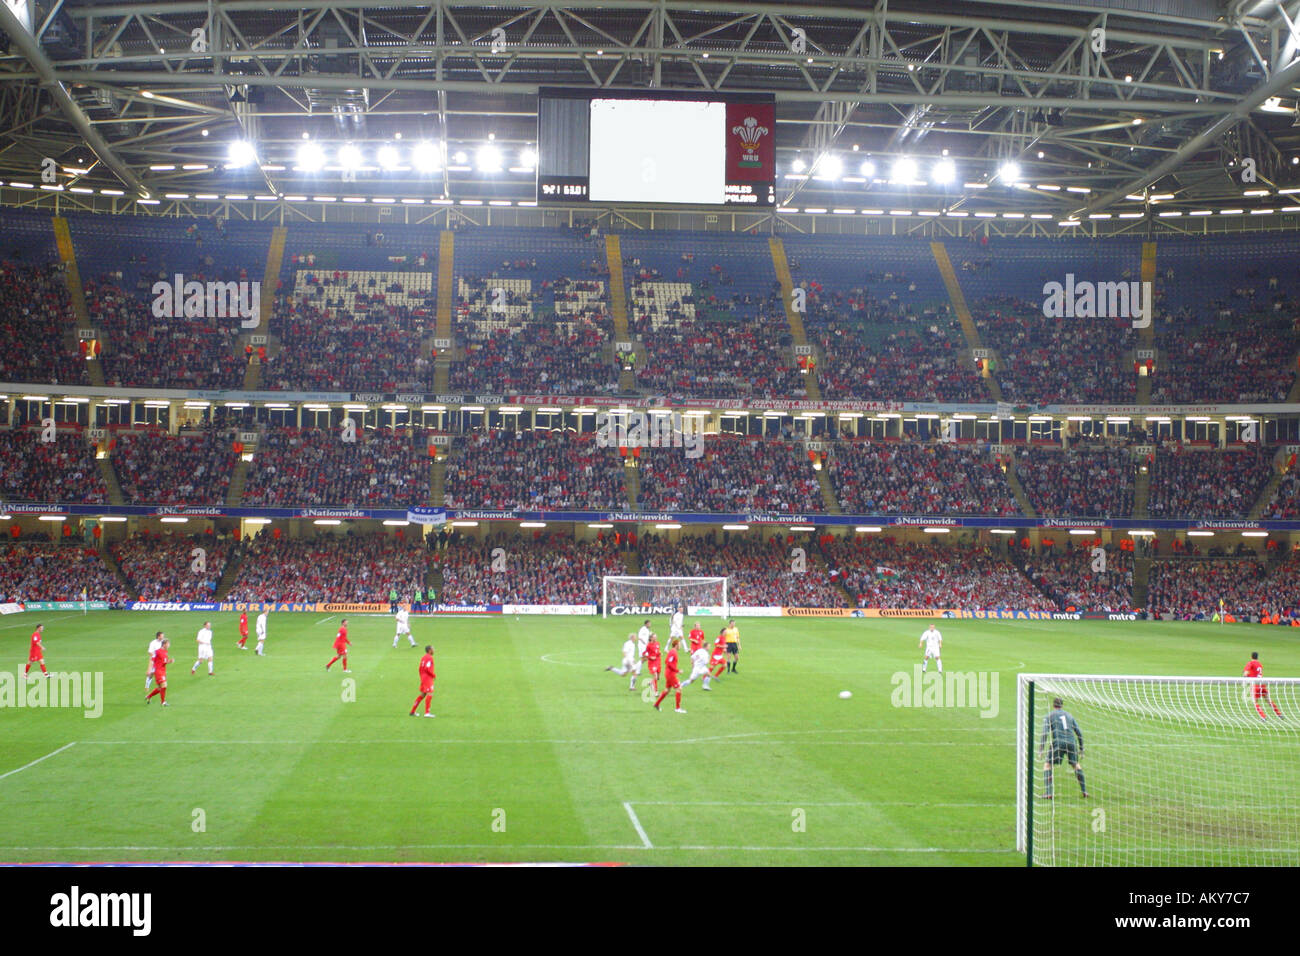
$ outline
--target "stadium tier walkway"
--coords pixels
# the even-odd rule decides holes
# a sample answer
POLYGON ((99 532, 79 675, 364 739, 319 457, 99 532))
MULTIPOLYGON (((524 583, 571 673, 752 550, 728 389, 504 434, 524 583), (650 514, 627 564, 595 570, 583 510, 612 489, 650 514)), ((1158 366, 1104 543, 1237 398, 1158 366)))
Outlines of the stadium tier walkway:
MULTIPOLYGON (((778 281, 780 285, 784 310, 795 346, 811 350, 801 315, 793 307, 793 278, 783 240, 778 237, 770 237, 769 247, 778 281)), ((822 394, 815 373, 811 375, 806 375, 804 384, 807 390, 808 399, 812 401, 822 401, 822 394)))
MULTIPOLYGON (((628 318, 628 304, 620 237, 615 234, 608 234, 606 238, 605 246, 609 281, 610 314, 614 325, 614 341, 619 342, 630 341, 628 318)), ((619 387, 622 392, 629 393, 637 391, 635 370, 625 368, 620 372, 619 387)), ((641 351, 644 358, 644 348, 641 351)))
MULTIPOLYGON (((53 217, 53 227, 59 256, 65 270, 65 278, 70 294, 77 325, 69 331, 72 350, 77 348, 78 328, 93 329, 98 340, 103 344, 107 338, 94 326, 89 313, 67 218, 53 217)), ((97 360, 86 362, 88 375, 92 385, 103 387, 105 383, 102 364, 97 360)))
MULTIPOLYGON (((253 336, 259 336, 259 344, 266 343, 268 355, 274 354, 268 335, 271 316, 274 309, 278 282, 282 267, 287 239, 287 226, 276 226, 272 231, 261 288, 259 307, 259 325, 239 337, 237 347, 242 349, 253 344, 253 336)), ((243 386, 245 390, 257 390, 261 383, 261 364, 255 353, 246 366, 243 386)))
MULTIPOLYGON (((1140 275, 1142 281, 1154 283, 1157 266, 1157 244, 1153 242, 1144 242, 1142 248, 1141 268, 1140 275)), ((1139 348, 1149 350, 1155 355, 1155 324, 1153 316, 1147 326, 1138 330, 1139 348)), ((1138 376, 1136 396, 1137 404, 1142 405, 1150 404, 1152 387, 1152 376, 1138 376)))
MULTIPOLYGON (((977 329, 944 244, 940 242, 931 242, 931 249, 947 289, 954 313, 958 319, 966 338, 969 349, 973 350, 984 348, 977 329)), ((999 383, 992 375, 984 374, 983 378, 986 386, 994 401, 1001 401, 1002 397, 999 383)))
MULTIPOLYGON (((450 344, 452 338, 454 291, 454 233, 450 230, 445 230, 440 233, 436 302, 435 349, 439 340, 450 344)), ((448 389, 454 349, 448 348, 439 352, 434 369, 434 390, 444 394, 448 389)))

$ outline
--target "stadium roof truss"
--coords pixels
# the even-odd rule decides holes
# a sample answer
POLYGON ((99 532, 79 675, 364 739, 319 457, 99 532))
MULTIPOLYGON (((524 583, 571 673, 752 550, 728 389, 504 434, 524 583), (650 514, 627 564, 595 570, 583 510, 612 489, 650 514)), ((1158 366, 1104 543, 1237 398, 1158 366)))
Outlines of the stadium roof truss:
POLYGON ((1154 222, 1159 215, 1271 197, 1300 182, 1300 0, 1126 0, 825 3, 634 0, 371 3, 309 0, 281 6, 248 0, 114 3, 85 0, 5 0, 0 15, 0 179, 5 203, 96 205, 105 188, 126 193, 114 208, 146 198, 201 206, 204 197, 340 193, 522 202, 534 199, 534 178, 526 167, 484 176, 468 158, 489 138, 511 154, 536 145, 537 90, 543 86, 773 94, 777 97, 778 195, 784 206, 904 208, 948 213, 976 207, 1055 219, 1105 217, 1113 208, 1154 222), (294 157, 307 136, 332 148, 351 141, 369 149, 369 166, 298 171, 294 157), (373 149, 398 140, 435 142, 446 157, 437 171, 378 167, 373 149), (891 182, 883 171, 904 155, 925 164, 947 156, 957 170, 955 182, 891 182), (255 145, 257 162, 230 169, 226 150, 238 138, 255 145), (55 182, 39 178, 51 159, 57 167, 55 182), (1019 168, 1018 183, 1004 180, 1011 161, 1019 168))

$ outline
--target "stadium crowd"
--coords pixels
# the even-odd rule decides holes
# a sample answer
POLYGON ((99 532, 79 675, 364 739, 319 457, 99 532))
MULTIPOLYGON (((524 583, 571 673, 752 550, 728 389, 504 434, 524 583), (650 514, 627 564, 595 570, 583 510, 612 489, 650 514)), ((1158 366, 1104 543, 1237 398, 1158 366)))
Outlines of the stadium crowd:
POLYGON ((531 538, 500 532, 486 537, 482 542, 466 540, 433 554, 434 567, 442 572, 442 602, 453 604, 553 604, 590 605, 599 602, 602 576, 625 574, 625 568, 612 544, 605 541, 578 541, 558 535, 537 534, 531 538))
POLYGON ((834 327, 818 331, 814 342, 821 348, 822 359, 815 371, 823 397, 829 400, 907 401, 930 402, 978 402, 987 400, 987 390, 970 362, 962 357, 961 333, 950 326, 935 323, 908 328, 869 330, 863 326, 837 322, 834 327))
POLYGON ((1225 451, 1186 451, 1177 445, 1173 452, 1158 451, 1151 469, 1149 515, 1157 517, 1245 518, 1271 476, 1272 456, 1260 448, 1225 451))
POLYGON ((449 384, 455 390, 493 391, 508 394, 532 393, 549 394, 601 394, 615 392, 618 387, 618 369, 604 353, 610 333, 591 317, 585 315, 561 320, 547 314, 540 320, 530 320, 508 328, 497 328, 478 333, 462 333, 464 356, 451 365, 449 384))
POLYGON ((996 349, 1003 363, 994 370, 1004 400, 1015 402, 1052 403, 1132 403, 1136 397, 1136 378, 1131 369, 1122 367, 1120 357, 1131 353, 1135 343, 1131 319, 1105 319, 1045 318, 1041 305, 1011 296, 996 296, 983 299, 970 310, 984 345, 996 349))
POLYGON ((704 439, 702 457, 687 458, 685 448, 650 448, 641 450, 639 508, 656 510, 737 512, 751 510, 791 513, 824 511, 819 483, 801 446, 790 442, 725 435, 711 435, 704 439))
POLYGON ((118 603, 129 599, 128 593, 100 559, 98 552, 79 543, 68 542, 61 544, 31 541, 0 545, 0 602, 53 601, 82 601, 83 588, 88 600, 118 603))
POLYGON ((424 336, 434 325, 433 312, 393 306, 377 301, 355 311, 325 307, 318 302, 281 296, 276 299, 270 326, 272 334, 279 337, 279 348, 271 350, 262 372, 263 386, 272 390, 340 391, 344 390, 403 391, 421 392, 432 388, 432 363, 425 356, 424 336))
POLYGON ((1294 358, 1298 344, 1295 322, 1300 313, 1294 305, 1285 313, 1258 313, 1222 325, 1204 322, 1177 321, 1177 317, 1168 317, 1161 323, 1163 331, 1159 341, 1164 354, 1152 382, 1152 402, 1162 404, 1209 402, 1284 402, 1295 378, 1294 358))
POLYGON ((471 434, 456 443, 445 467, 445 503, 448 508, 472 508, 490 510, 625 509, 627 505, 622 462, 614 448, 600 448, 595 435, 556 431, 515 432, 497 429, 471 434))
POLYGON ((388 505, 412 506, 427 503, 430 491, 428 450, 422 436, 357 428, 355 444, 342 441, 342 431, 286 427, 267 430, 259 440, 242 500, 245 504, 266 506, 297 505, 369 506, 388 505))
MULTIPOLYGON (((242 383, 244 362, 235 352, 240 328, 240 318, 155 317, 145 293, 133 294, 113 284, 87 282, 85 296, 91 320, 108 338, 101 361, 107 385, 204 389, 238 389, 242 383)), ((203 282, 202 275, 189 275, 187 279, 203 282)), ((142 290, 147 286, 147 280, 141 279, 142 290)))
POLYGON ((1039 591, 1011 561, 980 546, 967 544, 899 543, 890 535, 843 540, 824 540, 821 547, 834 580, 840 582, 856 599, 858 607, 993 610, 999 609, 1056 610, 1056 605, 1039 591))
POLYGON ((1300 471, 1293 466, 1282 478, 1275 492, 1263 511, 1262 518, 1292 520, 1300 518, 1300 471))
POLYGON ((65 339, 74 322, 73 310, 64 272, 57 266, 24 266, 0 260, 0 338, 6 345, 0 349, 0 381, 60 384, 89 384, 85 360, 77 351, 65 347, 65 339))
POLYGON ((829 400, 972 402, 987 400, 987 391, 971 362, 962 356, 967 346, 962 331, 945 311, 920 311, 899 299, 898 288, 915 290, 901 270, 870 275, 882 287, 880 296, 861 286, 844 291, 824 287, 820 282, 807 280, 798 283, 806 297, 806 312, 803 319, 808 339, 821 349, 814 371, 823 397, 829 400))
POLYGON ((1287 594, 1275 589, 1267 577, 1264 565, 1254 558, 1184 558, 1155 559, 1150 569, 1148 606, 1153 615, 1168 615, 1180 620, 1210 619, 1219 613, 1221 600, 1225 610, 1241 618, 1260 613, 1262 609, 1296 608, 1300 603, 1300 595, 1293 591, 1287 594))
POLYGON ((1132 515, 1135 467, 1132 456, 1126 450, 1106 448, 1078 448, 1066 450, 1024 447, 1016 459, 1017 475, 1030 502, 1040 516, 1127 517, 1132 515))
POLYGON ((212 505, 224 505, 227 487, 237 462, 230 437, 214 429, 200 434, 173 436, 154 431, 137 433, 119 432, 111 458, 125 501, 133 503, 212 505))
POLYGON ((984 447, 940 443, 851 441, 834 444, 829 460, 829 473, 842 508, 847 513, 1008 515, 1021 512, 1005 475, 984 447))
POLYGON ((232 542, 209 535, 180 535, 139 532, 111 547, 114 559, 132 586, 132 599, 144 601, 212 601, 232 550, 232 542), (202 549, 202 556, 193 554, 195 549, 202 549))
POLYGON ((1133 566, 1130 554, 1116 549, 1107 549, 1105 572, 1092 571, 1093 559, 1091 549, 1079 548, 1063 552, 1047 553, 1027 557, 1024 570, 1027 577, 1056 602, 1060 609, 1123 611, 1131 609, 1133 566))
POLYGON ((406 598, 425 585, 427 556, 422 542, 415 535, 409 539, 395 535, 350 533, 309 538, 277 538, 264 531, 247 541, 234 558, 240 562, 226 600, 238 602, 337 602, 387 603, 391 588, 406 598))
POLYGON ((94 446, 89 444, 82 434, 63 431, 56 434, 54 442, 47 443, 40 441, 41 429, 0 430, 0 499, 46 503, 69 502, 102 503, 107 501, 107 489, 99 467, 94 457, 94 446))
POLYGON ((637 386, 656 394, 701 398, 736 398, 803 397, 807 395, 806 382, 789 348, 774 346, 773 330, 787 327, 780 299, 774 305, 766 302, 757 314, 730 309, 717 313, 698 311, 694 320, 683 316, 674 323, 657 325, 649 314, 641 314, 630 323, 632 334, 641 338, 644 344, 635 367, 637 386))
POLYGON ((732 606, 763 607, 843 607, 847 605, 845 593, 832 583, 827 572, 815 562, 814 550, 804 538, 775 535, 765 540, 757 538, 732 538, 719 543, 707 537, 683 537, 675 543, 648 533, 640 543, 640 560, 643 575, 686 577, 729 576, 728 601, 732 606), (793 553, 796 547, 804 547, 803 557, 793 553), (804 570, 793 570, 800 559, 804 570))

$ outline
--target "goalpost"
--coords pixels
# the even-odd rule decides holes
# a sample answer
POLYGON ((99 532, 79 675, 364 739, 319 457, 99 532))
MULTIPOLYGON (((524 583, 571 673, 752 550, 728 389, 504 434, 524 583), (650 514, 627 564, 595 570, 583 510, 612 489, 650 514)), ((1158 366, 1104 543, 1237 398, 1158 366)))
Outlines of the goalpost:
POLYGON ((1025 854, 1027 865, 1214 866, 1293 866, 1300 863, 1300 678, 1222 678, 1021 674, 1018 683, 1016 752, 1017 850, 1025 854), (1076 722, 1085 746, 1078 759, 1089 797, 1084 798, 1068 755, 1052 767, 1050 800, 1045 763, 1053 759, 1053 739, 1047 728, 1062 713, 1052 707, 1057 697, 1076 722))
POLYGON ((727 577, 606 576, 602 576, 601 617, 615 615, 634 615, 671 614, 673 605, 680 602, 685 613, 693 615, 726 617, 730 612, 727 577))

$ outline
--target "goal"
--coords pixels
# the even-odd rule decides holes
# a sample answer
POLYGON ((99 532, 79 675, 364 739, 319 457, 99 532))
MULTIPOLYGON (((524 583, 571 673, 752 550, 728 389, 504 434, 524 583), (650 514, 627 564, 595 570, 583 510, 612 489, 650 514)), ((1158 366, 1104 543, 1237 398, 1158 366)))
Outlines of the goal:
POLYGON ((1019 678, 1017 716, 1017 850, 1025 854, 1027 865, 1188 866, 1293 866, 1300 862, 1300 679, 1021 674, 1019 678), (1063 741, 1069 721, 1053 705, 1058 697, 1084 740, 1078 761, 1089 796, 1084 798, 1067 752, 1054 745, 1050 730, 1059 719, 1063 741), (1045 764, 1062 757, 1049 774, 1045 764))
POLYGON ((686 614, 726 617, 730 612, 727 577, 603 576, 602 582, 601 616, 671 614, 675 604, 681 603, 686 614))

